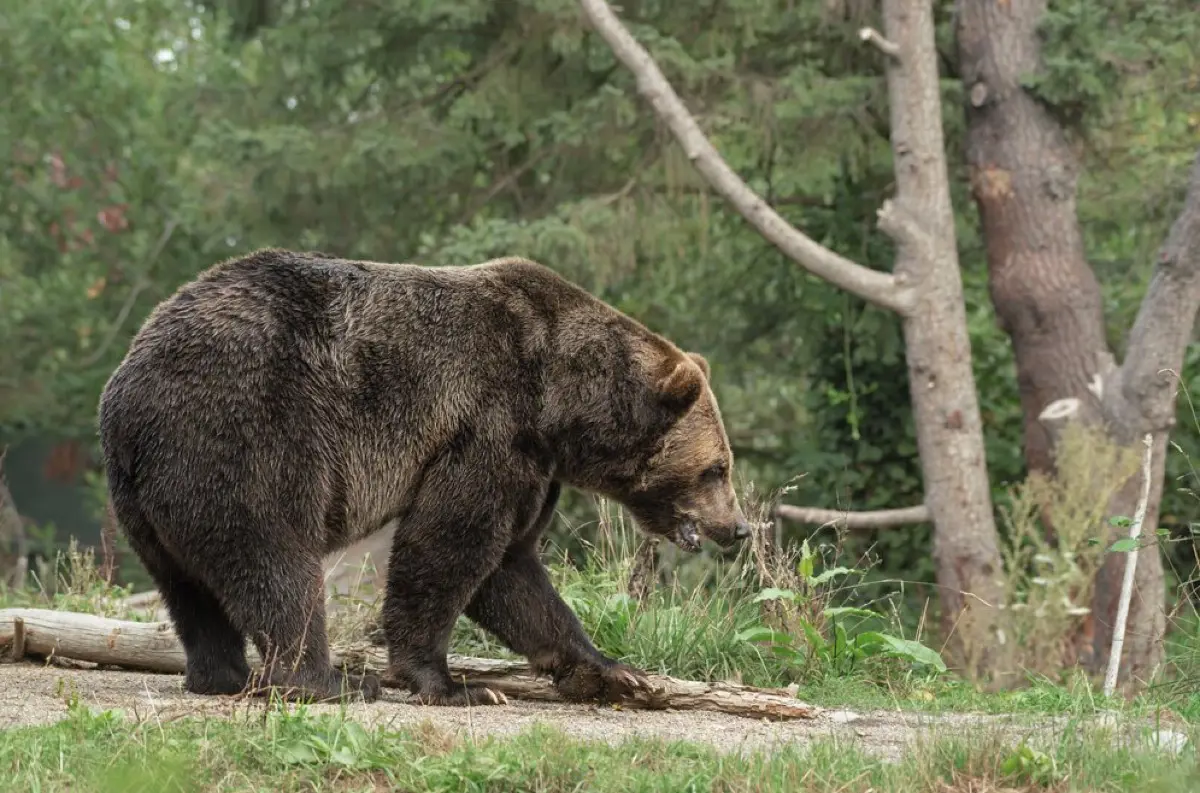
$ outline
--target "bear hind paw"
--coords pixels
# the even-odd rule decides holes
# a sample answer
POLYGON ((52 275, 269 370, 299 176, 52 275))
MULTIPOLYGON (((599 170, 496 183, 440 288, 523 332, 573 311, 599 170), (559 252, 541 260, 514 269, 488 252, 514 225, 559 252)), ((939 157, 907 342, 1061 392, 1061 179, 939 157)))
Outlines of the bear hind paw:
POLYGON ((303 675, 292 675, 279 680, 269 679, 260 681, 252 693, 260 695, 276 695, 287 701, 321 703, 373 702, 379 699, 382 689, 379 677, 375 675, 350 675, 331 669, 326 674, 315 680, 303 675))

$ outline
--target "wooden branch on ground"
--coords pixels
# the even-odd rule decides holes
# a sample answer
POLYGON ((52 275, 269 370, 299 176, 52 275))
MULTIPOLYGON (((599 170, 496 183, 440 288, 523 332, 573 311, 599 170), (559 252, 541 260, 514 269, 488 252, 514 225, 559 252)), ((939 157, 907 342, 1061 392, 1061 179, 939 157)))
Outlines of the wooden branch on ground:
POLYGON ((132 609, 140 609, 158 605, 160 601, 160 596, 157 590, 153 589, 132 594, 121 601, 122 605, 132 609))
POLYGON ((851 529, 887 528, 896 526, 931 521, 930 509, 924 505, 893 509, 855 512, 827 509, 802 507, 780 504, 775 511, 781 518, 795 522, 813 525, 825 525, 830 524, 851 529))
MULTIPOLYGON (((0 609, 0 648, 12 648, 23 634, 21 657, 58 657, 146 672, 182 674, 185 670, 185 653, 169 622, 142 623, 108 618, 88 614, 41 609, 0 609)), ((746 717, 780 719, 809 719, 817 717, 821 710, 798 700, 786 689, 766 689, 727 683, 706 683, 648 674, 653 690, 638 693, 635 699, 621 704, 626 709, 710 710, 746 717)), ((483 683, 511 698, 545 701, 563 701, 549 679, 535 676, 525 662, 451 656, 447 659, 454 679, 483 683)), ((386 677, 387 661, 385 650, 366 643, 334 653, 330 658, 335 666, 356 672, 366 671, 381 675, 385 687, 401 687, 386 677)), ((252 665, 260 663, 257 654, 251 646, 247 651, 252 665)))
POLYGON ((579 0, 582 10, 594 29, 608 44, 617 58, 636 76, 638 91, 653 107, 658 116, 669 128, 693 164, 713 189, 729 201, 745 219, 788 256, 813 274, 868 301, 903 315, 911 311, 915 301, 911 289, 898 284, 893 275, 871 269, 852 261, 821 245, 798 230, 780 216, 735 173, 711 144, 650 55, 625 28, 604 0, 579 0))

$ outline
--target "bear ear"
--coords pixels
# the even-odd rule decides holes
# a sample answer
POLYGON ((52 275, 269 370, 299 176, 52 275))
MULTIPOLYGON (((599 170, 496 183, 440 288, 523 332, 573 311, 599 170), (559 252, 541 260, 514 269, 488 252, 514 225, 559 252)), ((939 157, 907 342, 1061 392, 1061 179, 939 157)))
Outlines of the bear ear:
POLYGON ((686 358, 676 358, 663 366, 667 373, 658 379, 657 388, 661 399, 670 407, 681 412, 687 410, 699 397, 703 383, 703 374, 693 360, 686 358))
POLYGON ((705 380, 710 380, 710 368, 708 363, 704 357, 696 353, 689 352, 687 354, 700 368, 705 380))

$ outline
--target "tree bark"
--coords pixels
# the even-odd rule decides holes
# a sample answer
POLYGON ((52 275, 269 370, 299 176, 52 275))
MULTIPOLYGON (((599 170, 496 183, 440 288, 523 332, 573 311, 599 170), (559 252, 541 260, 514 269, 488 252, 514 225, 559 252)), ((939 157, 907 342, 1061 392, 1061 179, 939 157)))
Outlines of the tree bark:
POLYGON ((884 0, 884 34, 864 28, 861 39, 879 50, 887 65, 898 196, 880 209, 878 226, 898 243, 894 276, 870 270, 822 247, 785 222, 733 172, 714 149, 646 50, 629 34, 603 0, 579 0, 585 15, 622 63, 636 76, 638 89, 672 133, 696 168, 716 190, 768 239, 811 273, 902 316, 927 508, 935 526, 934 550, 941 603, 941 622, 951 664, 970 674, 995 672, 1003 639, 998 626, 1002 570, 986 468, 981 421, 972 369, 945 158, 931 0, 884 0))
POLYGON ((1030 470, 1053 470, 1053 443, 1037 417, 1050 402, 1070 396, 1082 400, 1083 417, 1098 415, 1099 403, 1087 386, 1113 363, 1106 341, 1099 283, 1085 258, 1076 207, 1077 163, 1061 126, 1021 87, 1020 80, 1040 67, 1040 50, 1035 28, 1045 10, 1046 0, 1012 0, 1008 4, 989 0, 959 0, 957 37, 960 71, 967 96, 967 156, 970 184, 980 215, 987 256, 989 289, 1001 328, 1010 336, 1016 359, 1019 391, 1024 416, 1025 454, 1030 470))
MULTIPOLYGON (((1131 333, 1124 363, 1104 381, 1102 392, 1102 414, 1113 440, 1125 446, 1135 446, 1146 432, 1154 436, 1151 494, 1145 515, 1146 540, 1139 555, 1119 681, 1137 686, 1146 685, 1163 665, 1166 623, 1162 558, 1153 538, 1157 524, 1165 471, 1169 429, 1175 424, 1178 378, 1200 306, 1200 152, 1193 164, 1184 205, 1158 255, 1156 266, 1131 333)), ((1103 668, 1107 663, 1124 564, 1124 554, 1109 554, 1097 576, 1092 609, 1097 616, 1094 640, 1096 667, 1103 668)), ((1127 481, 1109 509, 1111 515, 1133 516, 1140 486, 1136 476, 1127 481)))
POLYGON ((1002 566, 992 508, 976 386, 973 374, 942 127, 937 53, 934 38, 933 3, 884 0, 885 37, 899 47, 895 58, 890 58, 887 73, 897 192, 894 223, 884 206, 879 226, 899 244, 895 268, 898 281, 916 284, 917 304, 903 325, 912 402, 927 505, 934 522, 934 556, 941 599, 941 622, 950 657, 967 673, 1000 671, 1002 639, 997 608, 1003 602, 1002 566))
POLYGON ((27 558, 28 550, 23 522, 7 486, 4 475, 4 462, 6 450, 0 448, 0 581, 10 588, 23 588, 26 582, 28 562, 27 558))
MULTIPOLYGON (((1182 261, 1173 276, 1155 280, 1175 288, 1148 292, 1123 368, 1118 369, 1106 340, 1100 287, 1085 257, 1076 204, 1078 166, 1062 126, 1021 86, 1021 79, 1041 68, 1041 53, 1036 28, 1046 9, 1046 0, 958 0, 956 36, 960 71, 966 93, 967 155, 972 193, 981 217, 989 274, 989 287, 1000 325, 1013 344, 1024 423, 1024 452, 1028 470, 1053 473, 1055 437, 1051 426, 1038 417, 1052 401, 1078 399, 1076 419, 1088 423, 1104 422, 1112 438, 1123 446, 1136 446, 1145 432, 1155 432, 1154 470, 1146 526, 1154 529, 1161 497, 1166 437, 1174 412, 1176 383, 1161 376, 1160 369, 1180 368, 1196 311, 1195 278, 1187 282, 1182 261)), ((1144 676, 1159 666, 1163 625, 1162 559, 1155 548, 1146 548, 1139 560, 1123 673, 1144 676)), ((1105 668, 1124 561, 1122 554, 1110 554, 1098 578, 1093 606, 1092 648, 1080 647, 1080 655, 1095 671, 1105 668)), ((1137 475, 1124 486, 1109 508, 1112 515, 1132 515, 1140 488, 1137 475)))
MULTIPOLYGON (((1025 460, 1028 471, 1053 473, 1056 437, 1052 423, 1039 420, 1047 405, 1070 397, 1078 401, 1071 420, 1092 424, 1099 418, 1100 402, 1090 386, 1113 365, 1106 339, 1099 283, 1085 258, 1076 207, 1077 165, 1062 128, 1021 86, 1021 78, 1041 66, 1036 26, 1045 9, 1045 0, 1016 0, 1004 5, 988 0, 959 0, 956 37, 960 70, 967 98, 967 158, 971 190, 980 214, 987 260, 989 290, 1001 329, 1008 335, 1013 347, 1023 419, 1025 460)), ((1088 663, 1095 660, 1087 639, 1095 636, 1092 614, 1074 641, 1074 656, 1088 663)), ((1046 514, 1042 515, 1048 531, 1053 532, 1046 514)))

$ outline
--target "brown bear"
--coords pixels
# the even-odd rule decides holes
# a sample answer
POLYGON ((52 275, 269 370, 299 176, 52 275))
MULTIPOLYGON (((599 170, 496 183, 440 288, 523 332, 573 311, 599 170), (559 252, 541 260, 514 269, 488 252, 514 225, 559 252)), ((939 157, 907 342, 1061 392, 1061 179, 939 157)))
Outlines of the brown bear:
POLYGON ((271 249, 216 264, 154 308, 104 389, 99 406, 99 429, 111 501, 119 522, 160 591, 187 655, 186 688, 194 693, 233 694, 248 687, 247 635, 264 658, 260 689, 302 699, 377 698, 380 680, 372 676, 346 678, 331 666, 325 631, 321 558, 391 523, 395 527, 382 615, 391 675, 426 704, 498 704, 504 697, 486 688, 453 682, 445 659, 454 622, 463 612, 529 661, 570 700, 619 700, 646 683, 642 672, 601 654, 553 588, 538 555, 538 539, 550 522, 563 484, 608 497, 626 506, 642 529, 695 552, 703 535, 727 548, 750 533, 731 484, 733 460, 704 359, 680 349, 542 265, 515 257, 455 268, 377 263, 271 249))

